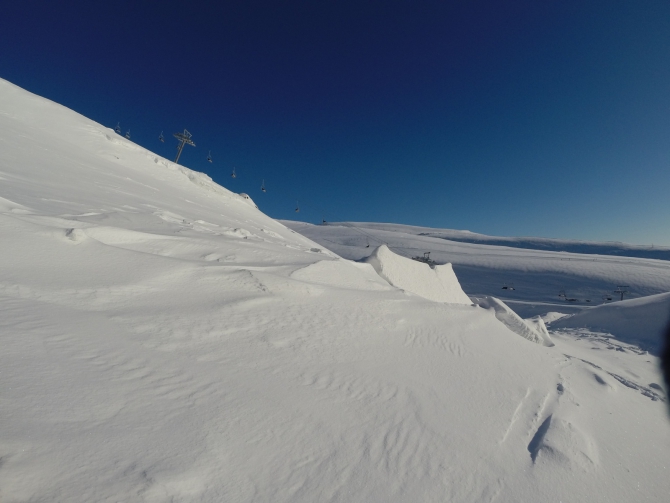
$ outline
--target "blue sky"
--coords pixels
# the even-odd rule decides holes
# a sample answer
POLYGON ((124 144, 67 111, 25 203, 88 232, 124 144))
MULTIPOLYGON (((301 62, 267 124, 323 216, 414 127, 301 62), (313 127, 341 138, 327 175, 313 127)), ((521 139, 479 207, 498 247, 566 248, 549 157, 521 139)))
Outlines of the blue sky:
POLYGON ((554 237, 670 245, 670 4, 667 0, 519 1, 317 1, 173 2, 169 1, 51 2, 25 0, 4 7, 0 76, 113 128, 118 121, 137 143, 171 159, 176 152, 171 134, 187 127, 198 147, 185 149, 180 163, 206 173, 230 190, 249 193, 263 211, 273 217, 311 221, 374 221, 462 229, 494 235, 554 237), (156 140, 162 129, 167 143, 156 140), (262 178, 269 192, 259 191, 262 178), (209 149, 215 162, 205 161, 209 149), (229 177, 234 166, 238 178, 229 177), (302 212, 294 212, 297 199, 302 212))

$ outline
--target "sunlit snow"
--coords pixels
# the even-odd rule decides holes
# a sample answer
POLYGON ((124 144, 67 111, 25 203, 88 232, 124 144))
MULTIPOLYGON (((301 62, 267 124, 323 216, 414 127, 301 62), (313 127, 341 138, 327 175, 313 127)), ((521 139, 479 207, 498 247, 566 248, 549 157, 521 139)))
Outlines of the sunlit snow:
MULTIPOLYGON (((501 284, 513 267, 525 267, 530 292, 545 291, 532 278, 568 274, 587 282, 612 272, 649 294, 670 290, 670 276, 649 271, 661 260, 604 258, 597 262, 563 261, 548 272, 543 252, 458 243, 475 249, 441 259, 442 269, 388 257, 369 265, 340 258, 344 246, 319 244, 263 214, 252 200, 226 190, 206 176, 166 160, 66 108, 0 80, 0 223, 1 229, 0 314, 0 501, 420 502, 664 501, 670 491, 670 429, 656 357, 635 346, 578 326, 544 335, 540 319, 525 326, 556 344, 552 347, 529 341, 500 322, 494 310, 473 305, 465 295, 488 294, 476 285, 501 284)), ((523 301, 550 302, 525 291, 523 301)))

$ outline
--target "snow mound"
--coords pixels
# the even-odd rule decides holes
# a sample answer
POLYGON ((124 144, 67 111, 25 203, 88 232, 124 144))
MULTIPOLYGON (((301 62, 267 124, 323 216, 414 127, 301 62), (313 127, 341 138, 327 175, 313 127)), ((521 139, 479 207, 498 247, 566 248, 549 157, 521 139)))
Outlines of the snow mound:
POLYGON ((653 353, 658 355, 662 339, 661 334, 667 323, 670 312, 670 292, 659 294, 597 306, 573 315, 559 319, 551 324, 552 328, 584 328, 609 333, 623 341, 638 344, 653 353))
POLYGON ((485 296, 487 297, 473 298, 474 303, 485 309, 493 310, 497 319, 513 332, 532 342, 549 347, 555 346, 554 345, 541 319, 530 321, 525 320, 520 317, 502 301, 494 297, 485 296))
POLYGON ((540 315, 538 315, 531 318, 524 319, 525 323, 535 330, 537 332, 549 338, 549 334, 544 320, 540 315))
POLYGON ((599 464, 598 450, 592 438, 573 423, 569 421, 549 415, 538 429, 528 446, 528 450, 534 465, 541 464, 547 464, 552 468, 563 465, 570 466, 571 470, 581 470, 587 472, 591 472, 598 468, 599 464))
POLYGON ((307 266, 298 270, 291 274, 291 278, 311 283, 327 285, 331 287, 358 290, 391 290, 389 286, 375 271, 369 264, 361 264, 342 259, 336 260, 323 260, 307 266))
POLYGON ((462 289, 450 263, 431 268, 429 265, 400 256, 394 253, 385 245, 380 245, 366 260, 382 278, 388 281, 391 285, 432 301, 439 302, 470 305, 472 302, 462 289))
POLYGON ((567 316, 569 316, 570 315, 566 313, 562 313, 554 311, 550 311, 542 315, 540 315, 543 320, 545 324, 550 324, 558 320, 567 316))
POLYGON ((86 239, 86 235, 82 229, 74 228, 67 229, 65 234, 67 238, 76 243, 81 242, 86 239))

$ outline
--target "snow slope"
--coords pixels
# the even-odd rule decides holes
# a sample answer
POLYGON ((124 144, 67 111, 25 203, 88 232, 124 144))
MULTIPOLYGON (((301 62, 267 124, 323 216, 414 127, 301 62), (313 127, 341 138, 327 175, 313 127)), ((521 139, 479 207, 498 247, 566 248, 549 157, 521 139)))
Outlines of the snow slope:
POLYGON ((643 352, 591 350, 606 343, 559 333, 552 348, 534 344, 510 332, 488 311, 468 305, 439 303, 406 294, 380 278, 370 265, 349 262, 262 214, 252 202, 213 183, 207 176, 178 166, 118 136, 112 130, 0 80, 0 349, 0 501, 404 502, 409 501, 662 501, 670 491, 670 429, 662 400, 656 358, 643 352))
POLYGON ((552 329, 571 328, 588 328, 600 332, 605 332, 613 335, 618 339, 637 344, 658 354, 660 350, 659 342, 670 315, 670 292, 666 293, 616 302, 611 304, 598 306, 558 320, 550 324, 552 329))

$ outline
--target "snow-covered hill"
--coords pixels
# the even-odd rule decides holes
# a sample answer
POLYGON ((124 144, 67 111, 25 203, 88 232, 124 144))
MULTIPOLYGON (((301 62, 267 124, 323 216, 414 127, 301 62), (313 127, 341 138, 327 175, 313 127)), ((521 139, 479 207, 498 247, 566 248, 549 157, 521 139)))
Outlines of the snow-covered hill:
MULTIPOLYGON (((436 302, 391 286, 371 265, 349 262, 261 213, 250 199, 234 194, 202 175, 163 159, 75 113, 0 80, 0 343, 0 501, 382 501, 662 501, 670 490, 670 436, 655 357, 621 344, 622 351, 593 350, 610 343, 557 333, 554 348, 536 344, 509 330, 490 310, 463 303, 436 302)), ((440 278, 456 292, 447 274, 440 278)))
POLYGON ((376 223, 357 224, 367 229, 386 230, 393 232, 401 231, 407 233, 465 243, 493 245, 527 249, 588 254, 607 255, 665 260, 670 260, 670 247, 647 245, 634 245, 617 242, 600 242, 560 239, 529 237, 512 237, 490 236, 463 230, 441 229, 394 224, 376 223))
POLYGON ((670 292, 634 299, 621 301, 595 307, 554 321, 551 325, 553 329, 568 328, 586 328, 615 335, 620 339, 635 343, 642 347, 658 350, 658 333, 668 322, 668 316, 670 316, 670 292))
POLYGON ((354 260, 360 260, 368 256, 375 247, 383 243, 395 252, 408 257, 420 256, 429 251, 430 257, 438 263, 451 263, 466 294, 480 296, 488 295, 502 298, 526 317, 553 310, 570 312, 619 298, 613 292, 620 285, 627 287, 626 298, 646 296, 670 291, 670 261, 618 256, 573 253, 454 241, 444 237, 463 232, 401 225, 365 223, 337 223, 325 225, 315 225, 299 222, 283 221, 291 228, 331 249, 341 256, 354 260), (564 298, 575 299, 568 303, 564 298), (566 297, 559 297, 562 292, 566 297))

